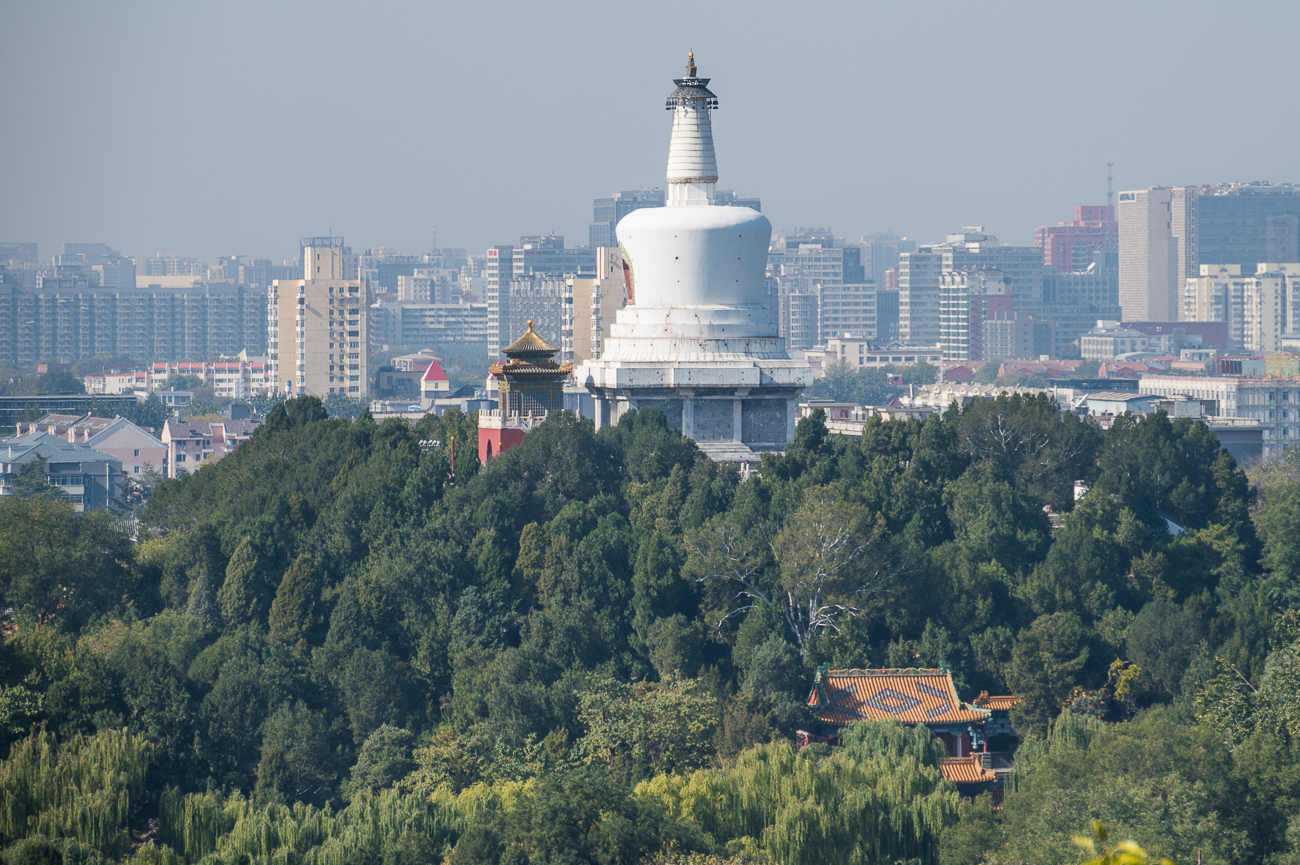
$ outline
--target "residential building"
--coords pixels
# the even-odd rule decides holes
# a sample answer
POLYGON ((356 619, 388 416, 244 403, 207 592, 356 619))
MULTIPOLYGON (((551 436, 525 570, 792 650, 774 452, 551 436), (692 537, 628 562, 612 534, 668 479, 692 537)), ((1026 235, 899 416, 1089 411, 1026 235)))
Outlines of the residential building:
MULTIPOLYGON (((566 331, 566 299, 571 297, 566 277, 539 274, 511 280, 509 290, 510 332, 523 334, 529 327, 529 322, 540 337, 550 343, 561 346, 568 342, 571 354, 572 336, 571 331, 566 331)), ((568 321, 567 326, 571 328, 572 322, 568 321)))
POLYGON ((829 337, 849 333, 871 339, 889 338, 889 319, 886 317, 886 331, 883 335, 879 329, 880 320, 879 313, 880 295, 897 295, 877 289, 875 283, 861 283, 826 284, 820 288, 819 312, 820 318, 818 344, 825 344, 829 337))
MULTIPOLYGON (((1013 310, 1012 294, 1002 271, 986 268, 947 271, 940 275, 940 343, 943 361, 982 360, 986 359, 1019 356, 1015 354, 989 354, 984 347, 986 324, 994 318, 1011 314, 1013 310)), ((1007 339, 1000 331, 1008 329, 1005 325, 996 329, 999 346, 1007 339)))
POLYGON ((166 459, 166 448, 158 438, 145 429, 122 417, 107 418, 88 415, 80 416, 50 413, 33 422, 18 422, 17 433, 19 437, 39 433, 52 435, 74 444, 79 444, 120 460, 124 475, 136 477, 153 469, 162 473, 166 459))
POLYGON ((981 226, 969 226, 954 234, 947 235, 943 243, 922 245, 917 252, 900 255, 898 280, 900 295, 900 335, 911 343, 939 342, 940 336, 940 275, 947 272, 984 268, 1001 271, 1013 298, 1015 310, 1041 316, 1043 301, 1043 277, 1042 252, 1039 248, 1003 245, 996 236, 985 232, 981 226))
POLYGON ((484 278, 489 331, 488 354, 492 356, 499 355, 500 349, 512 340, 510 328, 509 291, 510 282, 513 277, 513 246, 494 246, 485 251, 484 278))
POLYGON ((827 246, 815 243, 802 243, 796 248, 787 247, 781 270, 782 276, 793 276, 806 277, 814 283, 823 286, 835 286, 844 282, 844 249, 827 246))
POLYGON ((436 400, 449 397, 451 392, 449 378, 437 360, 433 360, 426 368, 419 381, 421 405, 426 408, 431 408, 436 400))
MULTIPOLYGON (((1295 330, 1300 321, 1300 306, 1295 295, 1300 287, 1300 281, 1280 269, 1259 272, 1245 283, 1242 323, 1243 331, 1243 348, 1248 352, 1267 353, 1282 351, 1281 336, 1295 330)), ((1290 265, 1293 274, 1300 274, 1300 265, 1290 265)))
POLYGON ((589 228, 589 246, 594 249, 602 247, 616 247, 615 228, 618 222, 629 213, 644 207, 661 207, 665 205, 665 192, 655 187, 649 190, 634 190, 615 193, 609 198, 595 199, 593 205, 593 220, 589 228))
POLYGON ((24 465, 43 459, 46 463, 45 470, 47 483, 57 488, 63 498, 79 512, 107 507, 121 496, 123 478, 121 461, 116 457, 44 432, 37 432, 6 440, 0 447, 0 496, 14 495, 14 481, 24 465))
POLYGON ((1232 346, 1239 349, 1244 346, 1245 335, 1244 322, 1247 284, 1253 277, 1248 271, 1244 276, 1240 264, 1200 264, 1199 276, 1188 278, 1184 284, 1180 320, 1195 322, 1227 322, 1232 346))
POLYGON ((1173 234, 1173 189, 1154 187, 1150 189, 1120 192, 1118 208, 1119 238, 1119 301, 1125 318, 1137 320, 1178 320, 1178 278, 1180 266, 1179 245, 1173 234))
POLYGON ((1206 413, 1222 418, 1245 418, 1259 424, 1263 430, 1263 449, 1265 458, 1280 456, 1284 448, 1300 444, 1300 379, 1226 376, 1186 376, 1144 375, 1139 382, 1139 393, 1156 394, 1165 397, 1186 397, 1200 401, 1211 409, 1206 413))
POLYGON ((845 361, 851 365, 866 368, 909 365, 922 362, 938 366, 943 361, 941 346, 922 346, 910 345, 891 340, 880 340, 852 337, 831 337, 826 342, 824 350, 805 353, 805 358, 820 369, 828 362, 836 359, 845 361))
POLYGON ((360 278, 344 276, 350 271, 358 273, 358 265, 341 238, 306 238, 303 247, 303 279, 273 281, 268 300, 269 361, 274 392, 291 396, 340 394, 360 399, 368 388, 369 324, 369 302, 360 278), (308 243, 330 242, 331 246, 313 246, 308 243))
POLYGON ((410 347, 425 345, 485 347, 489 344, 491 336, 488 320, 488 304, 468 302, 462 294, 458 303, 438 304, 422 304, 389 302, 382 295, 370 309, 374 333, 383 335, 377 344, 410 347))
POLYGON ((810 349, 821 342, 820 309, 820 286, 807 277, 781 277, 780 284, 778 319, 779 334, 785 341, 787 349, 794 350, 810 349))
POLYGON ((88 280, 40 276, 29 287, 15 270, 0 270, 0 360, 15 365, 29 365, 45 358, 58 357, 72 361, 104 354, 141 360, 190 356, 207 357, 240 352, 263 353, 266 347, 266 293, 246 286, 223 283, 204 283, 180 289, 108 287, 90 284, 88 280))
POLYGON ((1111 320, 1101 320, 1096 322, 1095 328, 1080 337, 1080 353, 1085 360, 1106 360, 1137 352, 1150 352, 1151 337, 1140 331, 1121 326, 1120 322, 1111 320))
POLYGON ((565 355, 562 345, 561 361, 577 364, 599 358, 602 346, 609 337, 617 312, 626 306, 626 285, 622 259, 616 246, 597 247, 596 275, 591 277, 566 276, 570 302, 565 302, 571 318, 566 330, 572 334, 572 349, 565 355))
POLYGON ((13 267, 37 267, 40 263, 38 243, 13 242, 15 243, 0 243, 0 265, 7 265, 13 267))
POLYGON ((520 238, 520 244, 512 249, 512 279, 521 279, 532 276, 590 275, 594 273, 596 253, 592 247, 565 248, 563 236, 547 235, 543 236, 524 236, 520 238))
POLYGON ((227 420, 167 419, 161 434, 161 439, 166 449, 166 478, 176 478, 183 474, 191 473, 233 451, 237 446, 251 437, 261 422, 247 419, 227 420))

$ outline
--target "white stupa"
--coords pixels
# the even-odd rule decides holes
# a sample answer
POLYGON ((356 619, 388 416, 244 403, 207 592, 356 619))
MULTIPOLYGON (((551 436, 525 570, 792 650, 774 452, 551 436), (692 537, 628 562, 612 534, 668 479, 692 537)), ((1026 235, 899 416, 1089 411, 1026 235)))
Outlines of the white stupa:
POLYGON ((739 461, 756 458, 754 451, 783 449, 793 435, 799 393, 813 380, 807 363, 789 358, 763 284, 772 226, 766 217, 752 208, 714 205, 717 172, 710 117, 718 102, 707 86, 710 79, 697 77, 692 52, 686 73, 666 102, 674 117, 667 165, 668 194, 666 207, 637 209, 622 219, 615 228, 623 261, 628 304, 618 313, 600 357, 579 368, 574 375, 595 396, 597 426, 615 423, 624 411, 652 406, 664 411, 670 425, 691 437, 713 458, 739 461))

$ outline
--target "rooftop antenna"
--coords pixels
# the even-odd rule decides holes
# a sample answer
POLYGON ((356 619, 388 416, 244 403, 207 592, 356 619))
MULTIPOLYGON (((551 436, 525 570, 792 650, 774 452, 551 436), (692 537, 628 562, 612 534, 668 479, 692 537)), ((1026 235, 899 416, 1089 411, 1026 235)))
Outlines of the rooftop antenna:
POLYGON ((1114 203, 1113 194, 1113 161, 1108 161, 1106 164, 1108 169, 1107 178, 1107 206, 1113 208, 1114 203))

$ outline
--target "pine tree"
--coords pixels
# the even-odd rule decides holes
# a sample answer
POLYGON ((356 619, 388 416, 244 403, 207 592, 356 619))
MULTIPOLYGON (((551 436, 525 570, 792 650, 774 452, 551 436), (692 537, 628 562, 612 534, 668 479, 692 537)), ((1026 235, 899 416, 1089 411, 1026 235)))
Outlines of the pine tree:
POLYGON ((225 572, 225 580, 218 594, 218 599, 224 619, 230 626, 261 619, 265 612, 264 585, 258 559, 249 537, 245 537, 231 558, 225 572))
POLYGON ((319 574, 314 564, 306 554, 299 556, 285 573, 271 607, 268 625, 271 636, 303 646, 316 621, 315 605, 319 594, 319 574))

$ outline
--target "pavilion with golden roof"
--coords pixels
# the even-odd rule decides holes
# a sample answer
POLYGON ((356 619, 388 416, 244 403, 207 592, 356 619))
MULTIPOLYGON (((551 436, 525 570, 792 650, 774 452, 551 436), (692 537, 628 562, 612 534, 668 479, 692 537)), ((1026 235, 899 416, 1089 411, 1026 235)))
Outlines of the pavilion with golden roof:
POLYGON ((837 743, 839 730, 853 722, 896 720, 905 724, 923 724, 943 743, 949 756, 940 765, 944 777, 958 786, 963 795, 975 795, 986 790, 1000 792, 1003 777, 1011 770, 1010 753, 1018 742, 1007 713, 1020 699, 1014 696, 990 696, 985 691, 972 703, 961 702, 948 668, 866 669, 829 670, 825 665, 818 672, 807 704, 817 723, 814 730, 799 732, 800 745, 815 742, 837 743))
POLYGON ((533 320, 528 320, 526 333, 502 350, 508 360, 491 365, 490 372, 497 379, 500 390, 502 413, 509 415, 537 414, 564 409, 563 381, 573 373, 571 364, 559 364, 552 358, 560 350, 535 333, 533 320))

